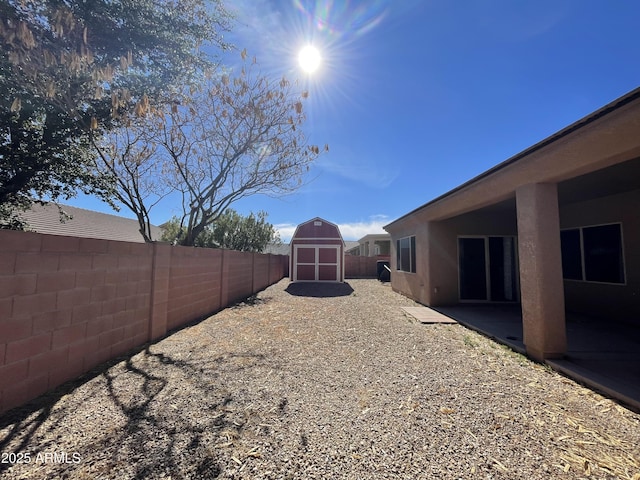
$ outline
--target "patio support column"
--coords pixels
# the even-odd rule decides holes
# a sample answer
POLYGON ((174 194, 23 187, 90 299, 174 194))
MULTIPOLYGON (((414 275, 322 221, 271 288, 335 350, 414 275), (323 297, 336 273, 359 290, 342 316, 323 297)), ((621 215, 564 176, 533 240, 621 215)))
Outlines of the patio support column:
POLYGON ((535 359, 541 361, 545 359, 562 357, 567 351, 560 237, 557 184, 530 184, 519 187, 516 191, 518 238, 523 325, 523 340, 528 354, 535 359))

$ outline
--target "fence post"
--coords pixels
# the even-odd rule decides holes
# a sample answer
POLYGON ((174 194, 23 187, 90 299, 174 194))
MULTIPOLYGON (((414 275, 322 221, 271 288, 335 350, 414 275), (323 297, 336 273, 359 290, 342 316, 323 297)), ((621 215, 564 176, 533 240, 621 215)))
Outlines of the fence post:
POLYGON ((252 251, 252 282, 251 289, 252 295, 256 293, 256 253, 252 251))
POLYGON ((166 244, 153 243, 153 259, 151 285, 150 300, 149 325, 149 331, 148 335, 150 342, 166 335, 167 327, 168 302, 171 258, 171 246, 166 244))
POLYGON ((229 287, 228 282, 229 272, 229 268, 228 261, 225 261, 226 251, 225 249, 221 249, 221 262, 220 297, 220 307, 221 309, 225 308, 228 304, 229 287))

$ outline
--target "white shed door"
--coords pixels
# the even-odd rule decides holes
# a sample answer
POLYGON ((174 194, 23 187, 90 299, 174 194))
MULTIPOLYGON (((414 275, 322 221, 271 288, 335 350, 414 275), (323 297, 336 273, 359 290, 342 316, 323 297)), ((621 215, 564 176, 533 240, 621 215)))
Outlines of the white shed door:
POLYGON ((294 245, 294 281, 317 281, 338 282, 340 278, 340 270, 341 266, 340 257, 340 247, 335 245, 294 245))

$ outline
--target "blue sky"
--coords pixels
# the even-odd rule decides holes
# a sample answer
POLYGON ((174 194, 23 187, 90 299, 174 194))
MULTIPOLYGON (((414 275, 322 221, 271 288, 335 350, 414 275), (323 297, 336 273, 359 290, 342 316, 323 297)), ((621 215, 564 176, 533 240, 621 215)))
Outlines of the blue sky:
MULTIPOLYGON (((617 0, 457 0, 349 1, 259 0, 238 0, 228 3, 237 16, 237 23, 227 39, 256 57, 264 74, 301 80, 310 92, 304 129, 311 143, 330 146, 330 152, 319 157, 299 191, 283 198, 256 196, 239 201, 234 207, 243 214, 264 209, 286 242, 297 224, 317 216, 338 224, 345 240, 355 240, 369 233, 383 233, 382 226, 523 150, 640 85, 640 2, 617 0), (310 76, 297 67, 297 51, 307 43, 316 45, 324 59, 319 70, 310 76)), ((178 203, 165 202, 152 210, 152 221, 158 225, 177 212, 178 203)), ((110 208, 84 197, 66 203, 108 212, 110 208)))

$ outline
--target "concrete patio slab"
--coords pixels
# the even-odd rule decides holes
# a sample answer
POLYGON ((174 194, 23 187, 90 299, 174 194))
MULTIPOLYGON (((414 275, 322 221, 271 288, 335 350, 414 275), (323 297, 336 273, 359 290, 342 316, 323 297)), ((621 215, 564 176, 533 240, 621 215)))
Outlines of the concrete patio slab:
POLYGON ((454 324, 458 323, 456 320, 432 309, 427 307, 400 307, 404 312, 418 320, 420 322, 426 324, 454 324))
MULTIPOLYGON (((566 317, 566 326, 568 349, 564 358, 545 361, 549 366, 571 378, 627 405, 635 410, 640 412, 640 329, 633 325, 617 322, 613 319, 592 318, 587 316, 568 313, 566 317)), ((521 309, 519 305, 457 305, 457 306, 437 308, 439 312, 454 318, 461 324, 479 332, 524 354, 526 350, 523 341, 521 309)))

